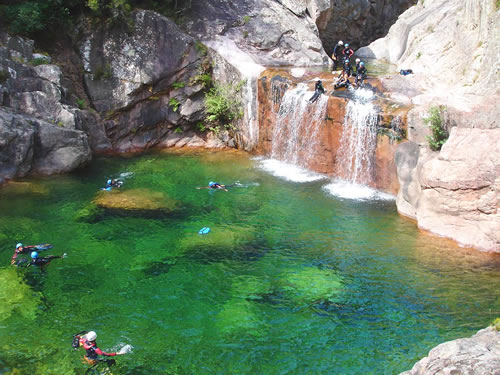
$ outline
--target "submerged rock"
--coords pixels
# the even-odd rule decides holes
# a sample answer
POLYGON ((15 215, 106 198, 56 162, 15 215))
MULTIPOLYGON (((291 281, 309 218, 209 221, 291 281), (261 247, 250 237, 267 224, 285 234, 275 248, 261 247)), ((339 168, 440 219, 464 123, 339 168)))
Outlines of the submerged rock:
POLYGON ((456 374, 485 375, 487 374, 496 375, 500 373, 500 332, 493 327, 489 327, 481 330, 471 337, 454 340, 439 345, 430 351, 428 356, 416 363, 411 370, 402 373, 401 375, 420 375, 443 374, 456 374))
POLYGON ((0 269, 0 321, 8 320, 12 315, 21 316, 25 318, 35 320, 40 300, 40 296, 36 293, 25 283, 21 279, 17 271, 14 267, 0 269))
POLYGON ((143 188, 119 191, 121 190, 105 191, 101 191, 93 201, 96 206, 107 210, 126 211, 138 211, 146 213, 148 212, 152 213, 156 212, 163 213, 171 212, 178 208, 179 204, 176 200, 170 198, 164 193, 143 188))

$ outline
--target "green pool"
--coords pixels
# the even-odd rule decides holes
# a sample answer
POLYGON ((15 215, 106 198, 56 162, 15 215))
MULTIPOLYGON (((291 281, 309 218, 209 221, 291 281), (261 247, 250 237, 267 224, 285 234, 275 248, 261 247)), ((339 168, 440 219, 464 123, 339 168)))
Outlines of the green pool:
POLYGON ((149 154, 127 158, 98 158, 87 169, 70 175, 26 180, 0 189, 0 374, 84 374, 87 368, 81 361, 83 352, 71 349, 72 334, 84 330, 97 330, 99 347, 109 351, 131 343, 134 352, 117 358, 112 374, 396 374, 408 369, 434 346, 448 340, 471 335, 500 315, 500 258, 458 248, 450 242, 419 232, 413 223, 397 216, 394 200, 356 200, 336 198, 323 189, 326 179, 296 184, 258 169, 259 162, 242 153, 187 151, 149 154), (16 242, 31 244, 51 242, 55 247, 43 254, 68 254, 67 259, 56 259, 44 270, 8 266, 16 242), (129 172, 121 192, 144 205, 143 198, 158 205, 146 209, 97 206, 93 201, 107 192, 99 192, 107 177, 114 177, 129 172), (237 180, 241 183, 226 192, 195 189, 211 180, 229 184, 237 180), (207 236, 197 235, 198 230, 207 226, 212 230, 207 236))

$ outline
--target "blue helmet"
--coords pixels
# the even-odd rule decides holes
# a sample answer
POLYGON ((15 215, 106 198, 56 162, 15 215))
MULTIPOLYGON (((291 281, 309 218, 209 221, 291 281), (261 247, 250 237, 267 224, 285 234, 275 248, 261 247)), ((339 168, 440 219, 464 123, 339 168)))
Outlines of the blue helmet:
POLYGON ((345 43, 345 47, 348 48, 349 47, 349 43, 345 43))
POLYGON ((31 258, 36 259, 38 256, 38 252, 34 251, 32 252, 31 253, 31 258))
POLYGON ((109 186, 112 182, 112 180, 110 179, 109 180, 108 178, 107 183, 109 186))
POLYGON ((16 248, 17 250, 19 247, 23 247, 23 244, 21 243, 17 243, 16 248))
POLYGON ((365 66, 365 63, 364 62, 360 62, 360 66, 365 66))
POLYGON ((208 185, 211 187, 216 184, 215 182, 211 181, 210 181, 208 185))

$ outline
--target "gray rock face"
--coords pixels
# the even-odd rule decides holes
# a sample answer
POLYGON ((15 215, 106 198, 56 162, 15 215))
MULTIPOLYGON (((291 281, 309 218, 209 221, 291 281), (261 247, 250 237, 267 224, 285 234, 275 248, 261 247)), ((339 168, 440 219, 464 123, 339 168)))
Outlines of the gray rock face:
MULTIPOLYGON (((384 36, 388 31, 390 26, 397 20, 398 16, 415 3, 415 0, 395 0, 391 1, 371 0, 330 0, 330 6, 327 11, 320 12, 316 22, 319 28, 319 34, 325 48, 330 55, 333 51, 333 48, 339 40, 350 43, 352 47, 357 48, 367 45, 376 39, 384 36)), ((310 8, 315 9, 314 4, 320 4, 318 8, 324 8, 323 2, 318 1, 310 1, 310 8)))
POLYGON ((416 363, 411 370, 404 372, 399 375, 430 375, 439 374, 448 375, 457 374, 464 375, 496 375, 500 374, 500 332, 496 331, 493 327, 489 327, 478 332, 473 336, 469 338, 459 339, 441 344, 430 351, 428 356, 416 363))
POLYGON ((206 47, 181 31, 172 21, 151 11, 136 11, 134 15, 134 29, 128 34, 115 29, 106 28, 94 31, 86 37, 80 48, 87 73, 85 77, 86 85, 92 102, 98 111, 107 115, 106 133, 110 138, 116 151, 133 151, 160 145, 174 131, 184 131, 203 118, 204 110, 203 86, 199 80, 200 75, 210 73, 206 47))
POLYGON ((86 134, 78 130, 66 129, 26 115, 15 114, 0 108, 0 178, 9 179, 25 176, 29 173, 50 174, 67 172, 84 165, 90 160, 92 155, 86 134))
MULTIPOLYGON (((319 37, 315 20, 308 14, 310 5, 304 0, 273 1, 269 0, 240 0, 236 1, 212 0, 193 0, 188 23, 186 27, 190 33, 205 41, 210 41, 222 36, 231 40, 236 44, 238 48, 251 55, 256 63, 269 66, 284 65, 308 66, 328 64, 330 60, 324 51, 319 37)), ((321 13, 323 7, 315 5, 325 1, 315 1, 312 7, 315 13, 321 13)))
POLYGON ((27 64, 33 59, 33 42, 19 37, 14 38, 4 34, 0 34, 3 45, 0 49, 0 65, 3 71, 8 71, 8 78, 0 85, 0 178, 7 179, 24 176, 30 173, 49 174, 67 172, 88 162, 92 156, 87 135, 80 130, 93 130, 91 145, 97 149, 109 147, 101 121, 88 111, 83 111, 63 103, 63 93, 64 89, 61 85, 61 71, 58 66, 46 64, 33 67, 27 64))

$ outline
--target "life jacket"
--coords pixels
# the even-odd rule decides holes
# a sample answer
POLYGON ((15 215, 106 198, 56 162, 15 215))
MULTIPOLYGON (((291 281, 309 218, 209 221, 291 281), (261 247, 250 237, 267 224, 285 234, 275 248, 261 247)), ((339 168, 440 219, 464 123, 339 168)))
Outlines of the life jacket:
POLYGON ((97 346, 95 342, 90 342, 85 339, 84 340, 82 344, 86 352, 86 357, 89 359, 93 360, 98 359, 98 355, 95 350, 96 350, 97 346))

